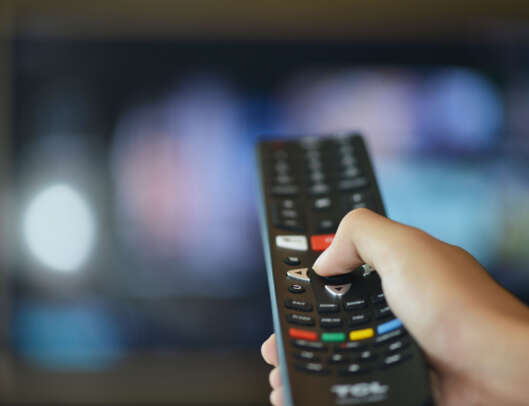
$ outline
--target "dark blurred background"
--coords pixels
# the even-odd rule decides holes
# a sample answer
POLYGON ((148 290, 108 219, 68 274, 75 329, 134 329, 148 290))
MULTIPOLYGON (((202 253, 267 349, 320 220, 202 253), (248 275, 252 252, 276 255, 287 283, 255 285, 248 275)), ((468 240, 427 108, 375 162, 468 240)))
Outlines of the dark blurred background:
POLYGON ((0 142, 2 230, 0 401, 15 404, 157 404, 267 404, 267 369, 259 358, 259 345, 271 331, 269 300, 257 221, 253 145, 264 134, 324 133, 349 129, 363 131, 370 146, 389 216, 470 250, 501 284, 529 303, 529 4, 525 1, 447 1, 437 5, 417 0, 401 3, 384 0, 319 2, 167 1, 26 1, 0 2, 1 46, 0 142))

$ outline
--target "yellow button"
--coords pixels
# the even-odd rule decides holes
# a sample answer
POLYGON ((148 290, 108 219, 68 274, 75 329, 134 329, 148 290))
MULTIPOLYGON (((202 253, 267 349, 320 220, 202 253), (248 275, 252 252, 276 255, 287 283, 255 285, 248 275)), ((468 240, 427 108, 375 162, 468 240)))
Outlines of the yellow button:
POLYGON ((349 335, 349 339, 352 341, 360 340, 370 338, 374 336, 374 331, 372 328, 368 328, 366 329, 351 331, 349 335))

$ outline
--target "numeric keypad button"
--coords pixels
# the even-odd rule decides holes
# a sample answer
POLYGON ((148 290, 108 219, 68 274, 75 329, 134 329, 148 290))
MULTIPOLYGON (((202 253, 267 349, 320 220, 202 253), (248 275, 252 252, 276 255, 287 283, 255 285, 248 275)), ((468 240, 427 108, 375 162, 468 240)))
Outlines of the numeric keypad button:
POLYGON ((409 345, 409 340, 405 339, 400 339, 390 343, 387 348, 389 352, 392 352, 399 351, 405 348, 409 345))
POLYGON ((340 370, 340 374, 346 376, 350 375, 354 375, 367 372, 370 368, 368 366, 357 363, 353 363, 348 365, 346 365, 348 366, 340 370))
POLYGON ((315 362, 319 362, 320 360, 319 358, 314 352, 310 351, 299 351, 301 352, 296 352, 294 353, 294 357, 301 360, 315 362))
POLYGON ((324 375, 329 373, 329 371, 322 365, 324 364, 313 362, 308 362, 310 363, 299 364, 297 367, 299 370, 310 373, 324 375))
POLYGON ((350 358, 342 353, 335 353, 330 356, 328 360, 329 363, 336 364, 350 362, 350 358))
POLYGON ((386 356, 383 360, 381 366, 384 367, 389 367, 401 362, 411 357, 411 354, 408 352, 399 352, 401 353, 397 353, 386 356))
POLYGON ((358 361, 362 362, 363 361, 371 361, 375 359, 376 358, 376 354, 373 351, 369 350, 364 350, 366 351, 361 351, 358 355, 358 361))

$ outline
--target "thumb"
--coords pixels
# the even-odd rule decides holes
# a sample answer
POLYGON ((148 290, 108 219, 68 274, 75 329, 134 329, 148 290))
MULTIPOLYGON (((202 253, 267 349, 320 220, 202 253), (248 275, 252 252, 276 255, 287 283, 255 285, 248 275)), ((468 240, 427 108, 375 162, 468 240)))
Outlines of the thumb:
POLYGON ((402 241, 412 228, 395 222, 364 208, 350 211, 340 223, 331 245, 318 257, 313 266, 314 271, 322 276, 329 276, 347 273, 351 271, 365 263, 376 269, 383 277, 383 273, 389 271, 390 267, 384 265, 391 261, 394 253, 395 241, 402 241))

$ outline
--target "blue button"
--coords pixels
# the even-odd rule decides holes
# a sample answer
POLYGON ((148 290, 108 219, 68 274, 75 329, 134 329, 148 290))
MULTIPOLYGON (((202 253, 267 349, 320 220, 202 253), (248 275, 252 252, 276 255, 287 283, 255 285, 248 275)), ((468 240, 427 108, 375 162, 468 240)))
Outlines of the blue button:
POLYGON ((377 334, 383 334, 389 332, 398 328, 402 326, 402 322, 398 319, 394 319, 382 324, 381 324, 377 326, 377 334))

